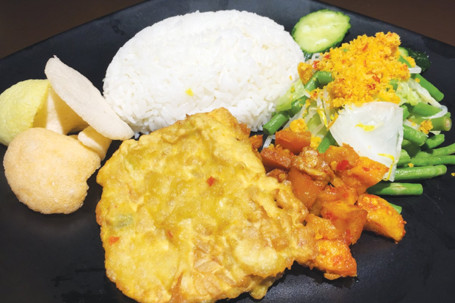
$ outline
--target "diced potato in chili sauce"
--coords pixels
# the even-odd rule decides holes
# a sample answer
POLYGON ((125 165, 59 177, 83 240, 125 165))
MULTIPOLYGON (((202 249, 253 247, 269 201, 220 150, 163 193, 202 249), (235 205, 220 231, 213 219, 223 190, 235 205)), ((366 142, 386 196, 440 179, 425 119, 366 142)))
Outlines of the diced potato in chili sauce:
POLYGON ((351 253, 349 246, 341 240, 329 240, 321 239, 316 242, 316 246, 318 254, 313 261, 313 266, 325 272, 324 277, 330 280, 336 279, 340 277, 357 276, 357 264, 351 253))
POLYGON ((288 172, 282 169, 275 168, 267 173, 267 176, 273 177, 279 181, 279 182, 283 182, 288 179, 288 172))
POLYGON ((292 158, 291 166, 296 168, 302 172, 306 173, 314 179, 320 181, 324 181, 326 185, 334 176, 333 172, 329 166, 324 160, 319 152, 309 147, 304 147, 300 153, 292 158))
POLYGON ((290 131, 281 131, 276 137, 276 144, 262 149, 260 155, 264 165, 268 171, 267 175, 275 178, 280 182, 290 182, 294 194, 308 210, 305 219, 305 223, 314 234, 317 249, 317 253, 311 265, 316 268, 325 272, 324 276, 328 279, 336 279, 340 277, 356 276, 357 266, 349 247, 357 242, 364 230, 368 230, 393 239, 397 242, 401 240, 405 233, 404 226, 405 222, 399 213, 394 210, 387 201, 377 196, 366 194, 367 188, 381 181, 388 168, 382 164, 365 157, 359 156, 348 144, 340 147, 332 146, 324 153, 320 153, 308 145, 304 139, 290 139, 297 134, 290 131))
POLYGON ((275 137, 275 141, 276 145, 279 145, 286 149, 290 150, 292 153, 297 154, 301 152, 303 148, 310 145, 311 141, 311 134, 309 131, 297 132, 292 131, 288 129, 284 129, 276 132, 275 137))
POLYGON ((353 167, 357 163, 359 156, 351 146, 345 144, 340 147, 331 145, 322 155, 323 159, 327 162, 334 171, 340 171, 349 169, 353 167))
POLYGON ((288 179, 291 183, 293 192, 297 198, 303 202, 306 207, 310 209, 320 193, 321 193, 325 185, 315 181, 308 175, 299 171, 299 170, 292 166, 288 174, 288 179))
POLYGON ((360 157, 355 166, 348 170, 340 172, 340 175, 343 181, 348 185, 357 189, 358 193, 362 193, 366 191, 370 187, 376 184, 381 181, 384 175, 388 170, 386 166, 378 162, 372 160, 366 157, 360 157))
POLYGON ((333 202, 327 202, 322 205, 321 214, 322 217, 330 220, 338 230, 342 233, 344 242, 349 245, 355 244, 360 237, 364 228, 367 218, 367 211, 355 205, 351 205, 343 202, 344 201, 335 201, 333 202))
POLYGON ((368 187, 370 187, 381 181, 388 169, 385 165, 365 157, 360 157, 349 145, 344 145, 340 147, 330 146, 323 156, 338 177, 347 185, 356 189, 359 194, 364 193, 368 187))
POLYGON ((254 135, 250 137, 249 138, 249 139, 252 145, 253 149, 255 149, 257 150, 262 146, 263 142, 263 136, 261 135, 254 135))
POLYGON ((354 205, 358 199, 358 195, 355 189, 345 185, 346 184, 342 183, 337 186, 327 185, 323 190, 318 196, 315 202, 310 210, 312 214, 320 215, 322 207, 324 203, 336 201, 342 201, 347 204, 354 205))
POLYGON ((341 277, 352 276, 356 276, 356 262, 351 253, 348 246, 344 241, 341 233, 332 223, 329 219, 322 218, 312 214, 308 214, 305 219, 307 227, 314 231, 314 236, 316 241, 316 245, 318 253, 317 257, 313 261, 313 266, 325 272, 324 276, 328 279, 332 280, 341 277))
POLYGON ((271 145, 266 148, 262 149, 260 153, 262 161, 267 170, 271 170, 276 168, 289 170, 291 166, 293 154, 289 150, 285 149, 280 146, 275 146, 271 145))
POLYGON ((358 206, 367 211, 367 220, 365 225, 365 229, 387 237, 391 238, 397 242, 401 240, 405 235, 405 231, 404 227, 406 223, 398 212, 385 200, 377 196, 369 194, 364 194, 359 197, 357 204, 358 206))
POLYGON ((316 240, 324 239, 327 240, 338 240, 342 239, 342 234, 333 224, 329 219, 323 218, 310 213, 305 219, 306 224, 310 229, 314 231, 316 240))
POLYGON ((324 202, 338 201, 342 201, 348 204, 353 205, 354 205, 358 198, 358 195, 355 189, 345 185, 343 184, 339 186, 330 186, 330 185, 325 187, 323 192, 319 195, 318 199, 324 202))

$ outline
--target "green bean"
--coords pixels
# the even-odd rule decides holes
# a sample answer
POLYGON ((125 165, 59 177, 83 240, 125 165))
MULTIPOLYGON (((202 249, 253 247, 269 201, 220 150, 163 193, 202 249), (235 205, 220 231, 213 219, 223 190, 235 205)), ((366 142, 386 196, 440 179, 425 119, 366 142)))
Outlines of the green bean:
MULTIPOLYGON (((415 74, 413 75, 414 79, 418 79, 420 85, 427 90, 430 94, 435 100, 440 101, 444 98, 444 94, 437 88, 431 83, 422 76, 419 74, 415 74)), ((401 56, 400 56, 398 60, 403 63, 407 65, 409 67, 411 67, 411 65, 406 59, 401 56)))
POLYGON ((449 114, 437 118, 427 119, 420 117, 414 116, 410 116, 408 120, 417 124, 419 124, 423 122, 424 121, 431 121, 431 127, 432 125, 431 131, 450 131, 452 126, 452 121, 449 114))
MULTIPOLYGON (((275 114, 263 127, 264 132, 268 135, 272 135, 277 131, 289 120, 290 116, 293 116, 299 112, 304 103, 307 99, 306 95, 292 101, 291 105, 286 107, 286 110, 280 111, 275 114)), ((333 80, 330 72, 320 71, 316 71, 312 76, 308 82, 304 85, 305 91, 311 91, 315 89, 319 86, 324 85, 333 80)))
MULTIPOLYGON (((332 75, 330 72, 326 71, 316 71, 310 79, 305 85, 305 90, 310 91, 314 90, 318 87, 324 86, 333 81, 332 75)), ((291 102, 291 107, 289 111, 290 116, 293 116, 299 112, 304 104, 308 97, 304 96, 303 96, 291 102)))
POLYGON ((445 140, 445 135, 443 134, 438 134, 428 138, 423 146, 426 149, 433 149, 441 145, 445 140))
POLYGON ((402 207, 398 205, 396 205, 392 203, 388 202, 400 215, 402 211, 402 207))
POLYGON ((302 97, 295 100, 291 103, 291 107, 289 110, 290 116, 293 116, 298 113, 301 109, 303 105, 307 99, 307 97, 305 96, 302 97))
POLYGON ((410 180, 418 180, 427 179, 443 175, 447 172, 447 167, 444 165, 436 165, 434 166, 411 167, 401 168, 397 168, 395 172, 395 181, 410 180))
POLYGON ((414 106, 412 107, 411 112, 412 114, 424 117, 428 117, 432 116, 441 111, 441 109, 439 108, 426 103, 420 102, 414 106))
POLYGON ((413 78, 418 79, 418 83, 430 93, 430 94, 435 100, 440 101, 444 98, 444 94, 436 87, 426 79, 422 76, 419 74, 415 74, 413 78))
POLYGON ((326 151, 329 147, 331 145, 335 145, 336 143, 335 139, 334 139, 329 130, 323 138, 317 148, 318 152, 322 153, 326 151))
POLYGON ((407 119, 409 117, 410 113, 410 112, 407 106, 403 105, 401 106, 403 110, 403 121, 407 119))
POLYGON ((394 196, 401 195, 421 195, 423 192, 423 186, 418 183, 410 183, 388 182, 380 182, 373 186, 368 189, 368 193, 378 195, 390 195, 394 196))
POLYGON ((432 130, 447 131, 449 131, 450 130, 452 125, 452 121, 450 117, 450 114, 447 114, 441 117, 430 119, 432 123, 432 130))
POLYGON ((332 75, 331 72, 325 71, 317 71, 316 74, 315 72, 318 83, 318 86, 324 86, 333 81, 332 75))
POLYGON ((421 147, 414 143, 406 139, 403 139, 402 144, 402 150, 404 149, 409 155, 411 157, 415 156, 417 153, 421 152, 421 147))
POLYGON ((455 163, 455 155, 444 155, 440 156, 436 156, 420 157, 412 158, 410 162, 411 163, 416 166, 421 166, 438 165, 442 164, 447 165, 454 165, 455 163))
POLYGON ((305 85, 305 90, 309 92, 310 92, 318 87, 318 81, 317 76, 318 78, 318 72, 315 72, 310 79, 305 85))
POLYGON ((402 147, 407 146, 408 144, 412 144, 411 143, 409 140, 405 139, 403 139, 402 142, 402 147))
POLYGON ((403 125, 403 138, 408 140, 418 145, 418 146, 422 146, 425 142, 427 138, 427 135, 407 125, 403 125))
POLYGON ((405 149, 401 149, 400 154, 399 160, 398 161, 397 166, 402 166, 402 165, 410 163, 411 159, 410 155, 409 154, 405 149))
POLYGON ((284 112, 279 112, 281 113, 276 113, 263 127, 265 134, 270 135, 274 134, 277 130, 281 128, 289 119, 289 115, 288 114, 284 112))
POLYGON ((455 154, 455 143, 452 143, 452 144, 442 147, 433 149, 429 151, 422 151, 417 153, 415 157, 422 157, 439 156, 450 155, 455 154))

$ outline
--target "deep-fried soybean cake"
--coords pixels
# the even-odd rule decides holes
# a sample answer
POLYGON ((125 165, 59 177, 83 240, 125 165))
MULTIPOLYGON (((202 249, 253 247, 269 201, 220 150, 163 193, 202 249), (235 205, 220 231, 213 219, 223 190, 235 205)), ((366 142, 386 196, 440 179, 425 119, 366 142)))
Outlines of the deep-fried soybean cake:
POLYGON ((313 234, 301 223, 308 212, 303 204, 295 198, 290 187, 266 175, 261 161, 254 152, 246 134, 231 114, 225 108, 208 113, 196 114, 171 126, 140 137, 139 141, 131 140, 125 141, 99 172, 97 180, 103 187, 102 197, 96 209, 97 221, 101 226, 101 236, 105 252, 107 275, 124 294, 139 301, 148 302, 210 302, 225 298, 233 298, 247 291, 255 298, 262 298, 273 282, 295 261, 304 264, 314 257, 313 234))

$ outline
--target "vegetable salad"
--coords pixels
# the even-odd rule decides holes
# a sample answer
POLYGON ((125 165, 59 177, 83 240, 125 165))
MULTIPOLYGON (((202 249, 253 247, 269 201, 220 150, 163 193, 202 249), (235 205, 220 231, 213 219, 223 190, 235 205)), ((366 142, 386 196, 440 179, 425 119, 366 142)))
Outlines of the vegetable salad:
POLYGON ((311 146, 322 153, 331 145, 349 144, 361 155, 366 156, 387 166, 390 170, 383 176, 383 181, 368 190, 372 193, 386 195, 422 195, 422 186, 416 181, 441 175, 447 172, 447 165, 455 164, 455 144, 444 146, 445 138, 443 132, 451 130, 451 114, 443 104, 444 94, 421 74, 429 67, 429 61, 425 54, 402 47, 399 34, 378 32, 373 36, 364 35, 323 52, 316 52, 305 62, 298 66, 300 79, 295 82, 286 94, 279 99, 276 113, 264 127, 264 133, 268 136, 265 141, 265 147, 273 142, 275 132, 282 128, 296 131, 311 131, 311 146))

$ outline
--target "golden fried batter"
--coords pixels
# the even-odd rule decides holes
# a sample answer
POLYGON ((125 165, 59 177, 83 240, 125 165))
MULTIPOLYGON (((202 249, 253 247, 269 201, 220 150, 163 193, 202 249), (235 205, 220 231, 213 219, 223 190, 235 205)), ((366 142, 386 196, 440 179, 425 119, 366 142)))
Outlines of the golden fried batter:
POLYGON ((5 154, 3 162, 6 176, 9 185, 19 200, 33 210, 45 214, 68 214, 74 212, 82 206, 88 191, 87 179, 93 174, 100 165, 100 158, 98 154, 86 147, 73 137, 67 136, 42 128, 29 128, 16 136, 11 142, 5 154))
POLYGON ((97 180, 103 187, 102 197, 96 209, 97 221, 101 227, 101 236, 105 252, 105 263, 107 275, 125 295, 142 302, 210 302, 225 298, 233 298, 247 291, 255 298, 262 298, 273 282, 296 261, 303 264, 315 257, 315 246, 312 233, 301 224, 307 213, 306 207, 294 197, 289 186, 267 176, 260 160, 253 151, 247 135, 226 109, 219 109, 210 113, 193 115, 171 126, 141 137, 139 141, 131 140, 123 142, 119 149, 99 172, 97 180))

